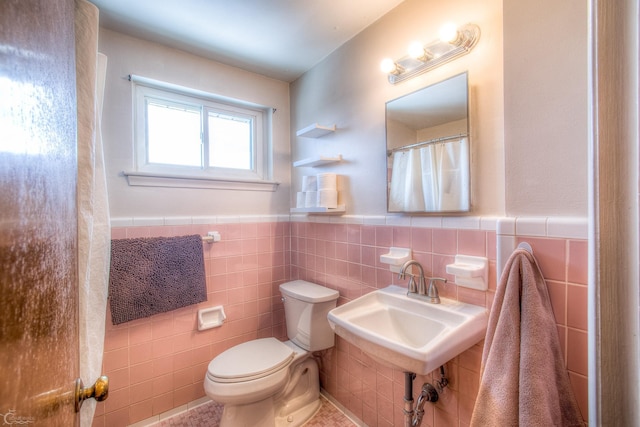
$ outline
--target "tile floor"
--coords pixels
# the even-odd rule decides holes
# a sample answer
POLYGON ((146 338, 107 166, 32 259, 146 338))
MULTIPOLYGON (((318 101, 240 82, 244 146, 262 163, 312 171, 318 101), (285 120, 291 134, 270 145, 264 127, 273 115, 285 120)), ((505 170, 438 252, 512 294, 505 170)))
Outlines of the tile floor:
MULTIPOLYGON (((154 426, 158 427, 218 427, 222 412, 222 405, 212 401, 207 403, 200 405, 186 412, 161 421, 154 426)), ((306 427, 352 427, 356 425, 336 407, 325 398, 321 396, 322 405, 318 411, 310 421, 303 425, 306 427)))

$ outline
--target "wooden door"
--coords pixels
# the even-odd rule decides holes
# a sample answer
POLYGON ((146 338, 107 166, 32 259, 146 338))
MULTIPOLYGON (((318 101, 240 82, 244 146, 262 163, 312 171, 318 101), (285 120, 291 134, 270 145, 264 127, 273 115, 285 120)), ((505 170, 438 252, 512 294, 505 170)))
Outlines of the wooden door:
POLYGON ((74 407, 74 382, 78 375, 78 345, 76 248, 77 244, 76 179, 76 115, 74 33, 74 0, 1 0, 0 5, 0 420, 2 425, 73 426, 79 423, 74 407))

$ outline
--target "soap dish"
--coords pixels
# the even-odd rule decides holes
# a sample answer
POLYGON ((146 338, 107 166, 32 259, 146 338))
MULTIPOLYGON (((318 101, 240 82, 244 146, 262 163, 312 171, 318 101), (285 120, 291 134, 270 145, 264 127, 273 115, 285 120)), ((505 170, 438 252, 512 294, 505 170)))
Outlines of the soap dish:
POLYGON ((389 253, 380 255, 380 262, 382 263, 389 264, 391 271, 395 272, 399 272, 403 264, 411 259, 411 249, 395 247, 391 247, 389 253))
POLYGON ((446 273, 455 275, 455 283, 458 285, 478 290, 485 291, 488 287, 488 259, 483 257, 460 255, 456 255, 454 264, 448 264, 446 267, 446 273))

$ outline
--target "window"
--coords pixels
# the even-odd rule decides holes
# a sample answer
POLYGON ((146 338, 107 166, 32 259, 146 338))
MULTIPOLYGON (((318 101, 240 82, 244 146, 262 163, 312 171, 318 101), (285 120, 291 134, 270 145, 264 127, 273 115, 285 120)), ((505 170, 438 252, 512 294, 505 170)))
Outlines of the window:
POLYGON ((134 86, 134 117, 135 172, 125 173, 131 185, 166 185, 169 180, 177 187, 228 188, 274 190, 267 187, 277 185, 271 181, 270 146, 271 108, 252 104, 136 76, 131 76, 134 86), (238 182, 254 186, 262 182, 266 187, 247 188, 238 182))

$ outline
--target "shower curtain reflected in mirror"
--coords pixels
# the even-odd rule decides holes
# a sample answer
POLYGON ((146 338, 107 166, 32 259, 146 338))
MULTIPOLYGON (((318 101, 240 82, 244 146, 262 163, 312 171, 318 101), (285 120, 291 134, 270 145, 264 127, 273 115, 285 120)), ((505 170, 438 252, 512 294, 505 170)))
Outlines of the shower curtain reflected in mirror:
POLYGON ((469 211, 469 147, 468 138, 462 138, 453 141, 429 144, 424 146, 393 152, 393 162, 389 192, 389 202, 388 211, 393 212, 437 212, 448 211, 469 211))
MULTIPOLYGON (((79 333, 80 377, 85 385, 91 385, 101 375, 105 328, 106 303, 107 299, 110 244, 110 234, 109 215, 101 133, 102 102, 106 69, 106 56, 98 53, 98 8, 84 0, 76 0, 76 76, 78 121, 77 138, 78 176, 77 183, 78 229, 79 333)), ((96 404, 92 398, 83 403, 80 415, 81 426, 91 426, 96 404)))

